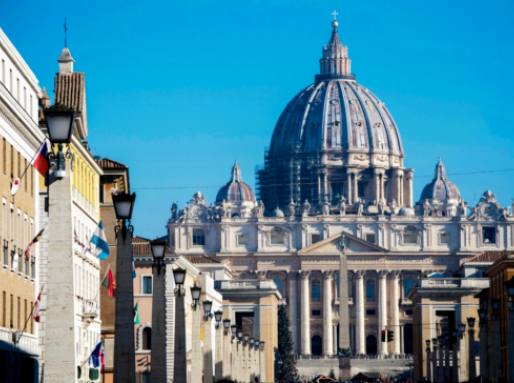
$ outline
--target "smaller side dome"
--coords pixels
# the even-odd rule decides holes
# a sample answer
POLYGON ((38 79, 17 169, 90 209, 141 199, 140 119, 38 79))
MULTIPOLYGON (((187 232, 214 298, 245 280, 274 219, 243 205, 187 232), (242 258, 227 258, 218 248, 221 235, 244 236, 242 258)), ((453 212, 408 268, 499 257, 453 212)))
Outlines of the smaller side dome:
POLYGON ((424 188, 421 194, 420 202, 427 200, 434 202, 443 204, 448 203, 458 203, 462 199, 459 191, 455 184, 448 179, 446 175, 446 170, 443 163, 440 159, 436 166, 434 179, 428 184, 424 188))
POLYGON ((236 161, 233 166, 231 174, 232 174, 231 180, 220 189, 217 194, 216 199, 216 204, 220 204, 226 202, 233 204, 241 204, 247 202, 255 202, 255 196, 250 186, 244 182, 242 180, 240 168, 236 161))

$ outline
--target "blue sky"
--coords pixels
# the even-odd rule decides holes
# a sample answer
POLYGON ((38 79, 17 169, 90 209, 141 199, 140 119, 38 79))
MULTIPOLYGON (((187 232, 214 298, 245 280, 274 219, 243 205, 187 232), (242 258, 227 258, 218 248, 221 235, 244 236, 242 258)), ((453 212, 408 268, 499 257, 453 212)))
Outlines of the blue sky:
MULTIPOLYGON (((514 169, 514 48, 514 2, 507 0, 475 1, 349 0, 287 0, 179 1, 175 0, 131 1, 60 1, 0 0, 0 25, 15 44, 44 86, 52 93, 57 58, 63 43, 63 19, 68 18, 70 49, 76 60, 75 70, 86 72, 90 139, 93 152, 129 164, 133 189, 137 192, 134 228, 141 235, 152 237, 163 234, 172 201, 186 202, 196 190, 202 190, 211 202, 218 188, 228 180, 230 168, 235 159, 241 164, 244 179, 253 185, 255 166, 262 163, 264 149, 269 143, 276 119, 289 100, 312 81, 317 71, 322 45, 328 41, 332 9, 339 10, 341 39, 348 45, 357 79, 385 102, 399 125, 406 153, 405 165, 416 169, 415 186, 417 199, 424 184, 431 179, 436 161, 441 155, 449 174, 493 170, 514 169)), ((492 189, 503 204, 510 204, 514 194, 514 171, 451 176, 467 201, 474 204, 485 189, 492 189)))

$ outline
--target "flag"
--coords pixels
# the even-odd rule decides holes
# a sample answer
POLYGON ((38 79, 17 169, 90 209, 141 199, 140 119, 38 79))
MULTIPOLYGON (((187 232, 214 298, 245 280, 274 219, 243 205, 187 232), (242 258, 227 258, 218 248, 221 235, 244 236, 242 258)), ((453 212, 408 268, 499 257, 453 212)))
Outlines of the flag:
POLYGON ((97 257, 101 260, 106 260, 109 256, 109 247, 107 242, 103 225, 102 221, 100 221, 97 227, 90 240, 91 244, 95 245, 97 257))
POLYGON ((99 366, 101 370, 103 370, 105 361, 103 344, 102 341, 99 341, 90 355, 89 359, 89 363, 90 367, 95 368, 99 368, 99 366))
POLYGON ((31 252, 32 247, 39 241, 45 229, 46 228, 42 228, 30 242, 24 252, 25 258, 28 259, 30 258, 31 252))
POLYGON ((11 185, 11 192, 10 190, 11 196, 14 196, 17 192, 21 184, 21 182, 20 178, 17 177, 13 179, 11 185))
POLYGON ((36 301, 34 305, 34 312, 33 316, 35 321, 40 322, 41 303, 41 289, 37 297, 36 301))
POLYGON ((111 298, 112 297, 114 296, 114 292, 116 288, 116 282, 111 268, 110 265, 102 281, 102 286, 108 289, 108 294, 111 298))
POLYGON ((45 139, 42 144, 38 151, 34 157, 33 164, 34 168, 43 176, 47 175, 49 168, 49 161, 48 157, 49 149, 49 143, 47 139, 45 139))
POLYGON ((138 304, 137 302, 134 308, 134 324, 140 324, 139 311, 138 304))

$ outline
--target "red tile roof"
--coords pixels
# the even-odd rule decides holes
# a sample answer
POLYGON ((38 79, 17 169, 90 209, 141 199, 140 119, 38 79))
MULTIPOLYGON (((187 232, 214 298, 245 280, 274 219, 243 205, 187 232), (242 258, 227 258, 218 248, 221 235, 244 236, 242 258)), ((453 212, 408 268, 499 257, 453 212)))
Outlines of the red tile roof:
POLYGON ((103 169, 118 169, 122 170, 127 169, 127 166, 119 162, 106 158, 97 158, 95 160, 99 166, 103 169))
POLYGON ((85 109, 85 78, 83 73, 71 73, 67 74, 58 74, 55 78, 55 104, 62 105, 72 109, 76 112, 85 112, 84 107, 85 109))
POLYGON ((505 251, 487 251, 473 257, 467 261, 466 262, 466 263, 473 262, 488 262, 493 263, 497 261, 502 258, 506 257, 510 254, 514 254, 514 253, 505 251))

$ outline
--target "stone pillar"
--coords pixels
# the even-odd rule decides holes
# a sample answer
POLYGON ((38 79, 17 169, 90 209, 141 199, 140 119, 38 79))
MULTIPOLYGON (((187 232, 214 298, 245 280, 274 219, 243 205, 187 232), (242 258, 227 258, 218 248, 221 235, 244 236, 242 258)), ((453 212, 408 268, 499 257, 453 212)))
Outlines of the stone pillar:
POLYGON ((215 356, 214 365, 215 377, 216 381, 221 379, 223 376, 224 353, 229 350, 225 350, 225 339, 223 325, 223 320, 220 324, 215 327, 215 356))
POLYGON ((359 196, 358 179, 358 173, 356 170, 353 174, 353 202, 355 203, 359 200, 359 196))
POLYGON ((333 271, 327 271, 323 273, 324 280, 323 278, 323 351, 325 356, 331 356, 334 354, 334 350, 332 348, 333 341, 332 336, 332 295, 333 275, 333 271))
POLYGON ((375 168, 374 170, 373 168, 373 197, 377 203, 379 202, 381 198, 380 191, 380 178, 379 180, 380 173, 379 169, 375 168))
POLYGON ((173 383, 187 383, 187 370, 186 347, 186 336, 185 313, 185 300, 183 288, 177 289, 175 301, 175 323, 174 336, 175 340, 173 358, 174 358, 173 371, 173 383))
POLYGON ((265 377, 266 373, 266 369, 264 351, 264 345, 261 341, 261 344, 259 348, 259 355, 260 375, 260 382, 264 382, 265 377))
POLYGON ((206 318, 204 324, 204 342, 203 359, 204 357, 203 379, 204 383, 212 383, 213 379, 213 369, 212 346, 212 318, 206 318))
POLYGON ((388 272, 383 270, 379 272, 378 295, 378 336, 379 334, 377 345, 378 343, 378 355, 388 355, 387 338, 386 342, 382 342, 382 336, 381 338, 382 331, 386 331, 388 323, 387 322, 387 276, 388 272))
POLYGON ((192 315, 193 319, 191 332, 192 336, 191 369, 191 382, 202 382, 203 362, 202 352, 200 340, 200 328, 202 324, 202 309, 199 302, 194 310, 193 308, 192 315))
POLYGON ((405 179, 406 183, 404 182, 405 193, 404 194, 404 200, 406 207, 411 208, 413 208, 413 178, 414 170, 412 169, 406 169, 405 172, 405 179))
MULTIPOLYGON (((75 319, 74 282, 72 209, 71 184, 71 162, 67 161, 67 169, 65 177, 50 184, 48 196, 49 202, 49 221, 47 229, 48 247, 48 257, 47 268, 48 278, 43 291, 46 296, 44 345, 45 349, 44 382, 77 382, 77 367, 75 319)), ((121 293, 116 289, 116 297, 118 300, 121 293)))
POLYGON ((356 315, 356 353, 359 355, 366 355, 365 332, 365 305, 364 298, 365 294, 364 281, 364 277, 365 271, 360 270, 356 272, 356 295, 355 299, 356 315))
POLYGON ((166 265, 161 266, 153 266, 153 283, 152 306, 151 358, 152 382, 159 383, 167 383, 167 369, 166 336, 166 308, 165 289, 166 265))
POLYGON ((400 318, 399 308, 400 302, 400 272, 396 271, 392 275, 392 292, 391 301, 392 317, 391 330, 394 331, 393 350, 393 354, 397 355, 401 355, 400 344, 400 318))
MULTIPOLYGON (((114 379, 114 383, 130 383, 135 382, 135 353, 134 320, 133 285, 132 270, 132 231, 128 229, 123 229, 117 235, 116 283, 115 326, 114 379), (125 230, 125 235, 122 233, 125 230)), ((49 382, 54 380, 47 379, 49 382)))
POLYGON ((301 342, 301 350, 302 355, 309 356, 311 353, 310 323, 310 277, 310 272, 302 271, 301 278, 301 342))
POLYGON ((288 292, 289 296, 288 303, 290 327, 292 336, 293 349, 293 353, 296 354, 298 353, 298 306, 297 287, 298 289, 297 280, 297 272, 290 272, 288 275, 288 292))
POLYGON ((231 338, 231 352, 230 365, 231 363, 230 370, 230 377, 233 381, 238 379, 238 369, 237 360, 238 342, 237 338, 231 338))
POLYGON ((353 183, 352 178, 352 174, 351 172, 347 172, 347 180, 346 184, 347 192, 347 200, 349 204, 352 204, 353 202, 352 183, 353 183))
POLYGON ((221 356, 222 366, 221 364, 222 369, 221 376, 223 378, 230 378, 232 375, 232 346, 230 330, 222 330, 223 351, 221 356))
POLYGON ((343 349, 350 350, 350 343, 349 334, 350 330, 348 298, 348 272, 347 257, 345 253, 345 250, 340 248, 339 263, 339 343, 338 348, 343 349))

